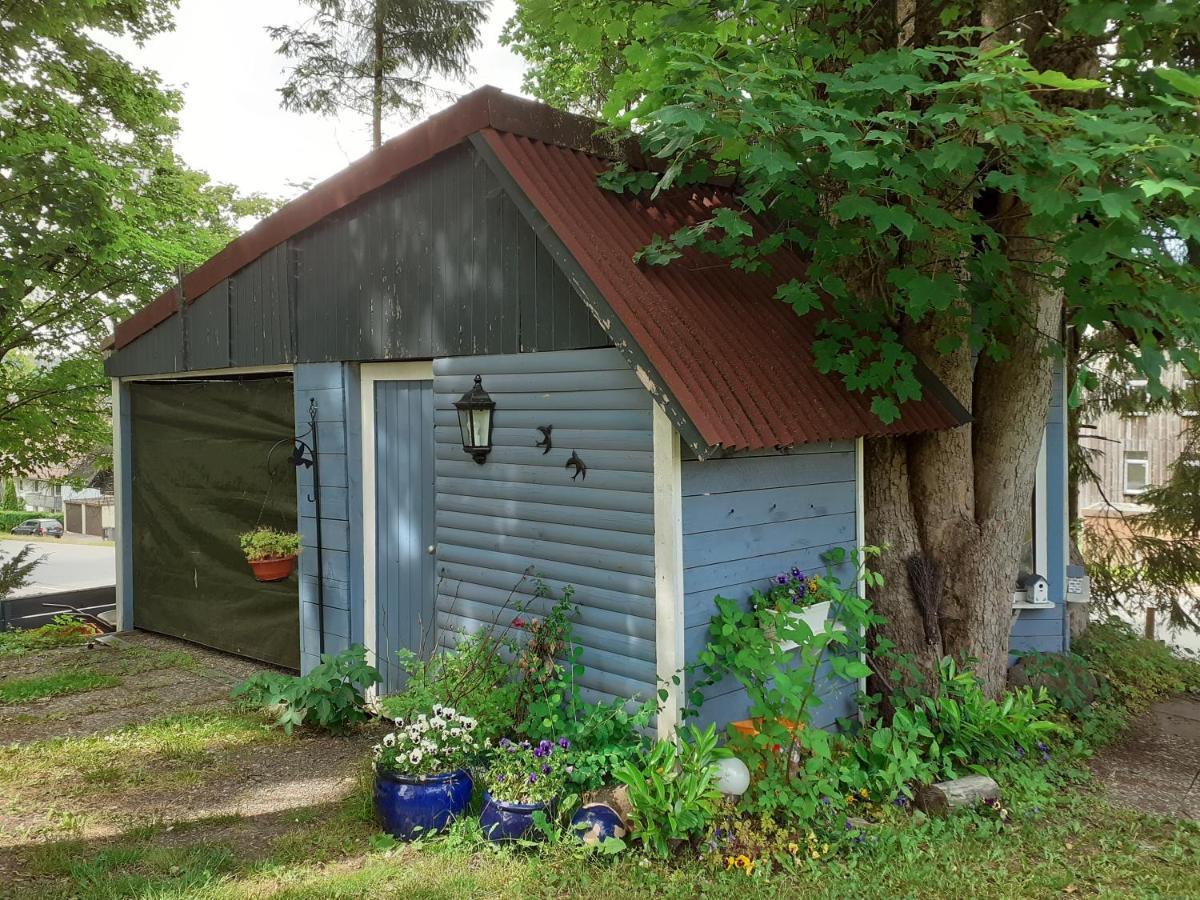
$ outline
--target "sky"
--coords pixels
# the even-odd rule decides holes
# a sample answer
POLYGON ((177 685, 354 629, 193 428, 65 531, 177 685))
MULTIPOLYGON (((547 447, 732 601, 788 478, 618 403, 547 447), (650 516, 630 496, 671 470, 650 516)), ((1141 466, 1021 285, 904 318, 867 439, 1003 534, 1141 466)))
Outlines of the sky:
MULTIPOLYGON (((265 26, 302 23, 311 13, 299 0, 180 0, 175 31, 155 37, 141 48, 129 41, 105 41, 137 65, 157 70, 167 85, 182 91, 186 103, 180 117, 181 132, 176 149, 190 167, 207 172, 214 180, 234 184, 246 192, 259 192, 288 199, 298 194, 302 183, 319 181, 370 150, 370 127, 366 118, 343 114, 335 119, 281 110, 277 92, 285 80, 286 59, 276 55, 265 26)), ((461 94, 486 83, 519 94, 523 61, 498 43, 500 30, 515 8, 512 0, 495 0, 473 61, 476 72, 468 83, 444 85, 461 94)), ((405 119, 385 120, 384 139, 405 130, 405 119)), ((445 105, 432 103, 428 112, 445 105)))

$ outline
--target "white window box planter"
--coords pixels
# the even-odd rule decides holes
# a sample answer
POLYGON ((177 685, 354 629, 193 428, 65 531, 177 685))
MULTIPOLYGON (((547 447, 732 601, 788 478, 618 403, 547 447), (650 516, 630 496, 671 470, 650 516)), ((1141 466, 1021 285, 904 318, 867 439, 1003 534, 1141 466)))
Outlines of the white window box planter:
MULTIPOLYGON (((798 621, 804 621, 814 633, 822 632, 829 617, 832 601, 826 601, 805 608, 795 612, 789 613, 789 617, 798 621)), ((799 645, 792 641, 780 641, 780 648, 786 651, 794 649, 799 645)))

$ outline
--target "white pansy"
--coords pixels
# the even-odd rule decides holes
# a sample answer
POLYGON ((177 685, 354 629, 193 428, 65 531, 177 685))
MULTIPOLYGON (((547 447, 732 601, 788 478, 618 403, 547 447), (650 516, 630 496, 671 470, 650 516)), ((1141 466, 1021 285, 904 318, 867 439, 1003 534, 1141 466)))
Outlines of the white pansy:
POLYGON ((411 764, 415 766, 420 764, 423 758, 422 750, 414 749, 409 755, 408 759, 411 764))
POLYGON ((441 711, 441 715, 446 718, 450 719, 456 716, 456 710, 452 707, 444 707, 441 711))
POLYGON ((393 733, 389 733, 384 737, 382 742, 384 747, 391 747, 395 746, 396 742, 396 735, 393 733))

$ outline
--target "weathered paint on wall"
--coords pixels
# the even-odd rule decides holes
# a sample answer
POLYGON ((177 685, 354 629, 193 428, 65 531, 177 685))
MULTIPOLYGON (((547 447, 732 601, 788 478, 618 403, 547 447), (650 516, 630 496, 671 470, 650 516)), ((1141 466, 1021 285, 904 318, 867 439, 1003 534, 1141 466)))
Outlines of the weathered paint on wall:
POLYGON ((426 359, 443 355, 513 353, 608 346, 608 338, 486 165, 472 148, 464 145, 446 152, 256 260, 185 307, 185 317, 173 316, 112 356, 106 363, 108 374, 117 376, 298 362, 426 359), (182 323, 186 324, 188 353, 185 360, 182 323))
MULTIPOLYGON (((334 653, 362 640, 361 465, 361 439, 357 368, 347 363, 298 364, 294 371, 296 434, 312 445, 309 420, 310 402, 316 400, 320 458, 322 544, 323 550, 325 652, 334 653)), ((301 662, 303 671, 308 671, 319 660, 320 644, 317 567, 316 511, 312 468, 297 468, 299 527, 302 539, 300 562, 301 662)), ((280 453, 281 464, 287 453, 280 453)))
POLYGON ((1068 481, 1066 388, 1064 370, 1060 368, 1055 373, 1053 393, 1046 428, 1046 519, 1048 532, 1046 536, 1046 576, 1049 587, 1049 598, 1056 605, 1050 609, 1022 609, 1011 627, 1010 649, 1014 651, 1031 650, 1046 652, 1062 652, 1069 648, 1069 631, 1066 612, 1066 568, 1069 556, 1069 539, 1067 517, 1067 501, 1068 481))
MULTIPOLYGON (((542 575, 556 598, 570 584, 579 610, 576 633, 587 669, 582 685, 585 697, 651 697, 655 689, 655 625, 651 419, 650 398, 615 349, 441 359, 434 362, 438 608, 443 641, 454 643, 453 630, 472 630, 494 623, 507 628, 516 614, 512 601, 530 602, 536 575, 542 575), (463 451, 453 403, 469 388, 476 373, 496 403, 493 449, 484 466, 477 465, 463 451), (537 426, 552 426, 553 449, 546 454, 534 444, 542 437, 537 426), (574 451, 586 463, 587 473, 574 479, 566 463, 574 451)), ((550 604, 534 600, 534 615, 544 615, 550 604)))
MULTIPOLYGON (((796 565, 807 572, 822 571, 821 554, 832 547, 853 547, 856 536, 855 448, 848 442, 812 446, 791 454, 743 455, 683 463, 683 512, 686 658, 691 662, 698 657, 707 642, 709 619, 715 611, 714 596, 744 600, 754 588, 767 589, 770 577, 796 565)), ((749 700, 738 683, 728 679, 708 690, 699 721, 723 724, 747 716, 749 700)), ((855 684, 829 680, 826 665, 818 675, 818 692, 823 704, 814 711, 813 722, 822 728, 854 712, 855 684)))

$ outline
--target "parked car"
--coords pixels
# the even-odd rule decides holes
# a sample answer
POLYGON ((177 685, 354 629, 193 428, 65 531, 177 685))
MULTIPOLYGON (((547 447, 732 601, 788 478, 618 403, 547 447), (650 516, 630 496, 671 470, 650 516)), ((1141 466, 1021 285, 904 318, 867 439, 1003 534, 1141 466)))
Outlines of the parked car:
POLYGON ((11 534, 18 535, 52 536, 58 538, 63 536, 63 524, 55 519, 29 519, 11 528, 11 534))

